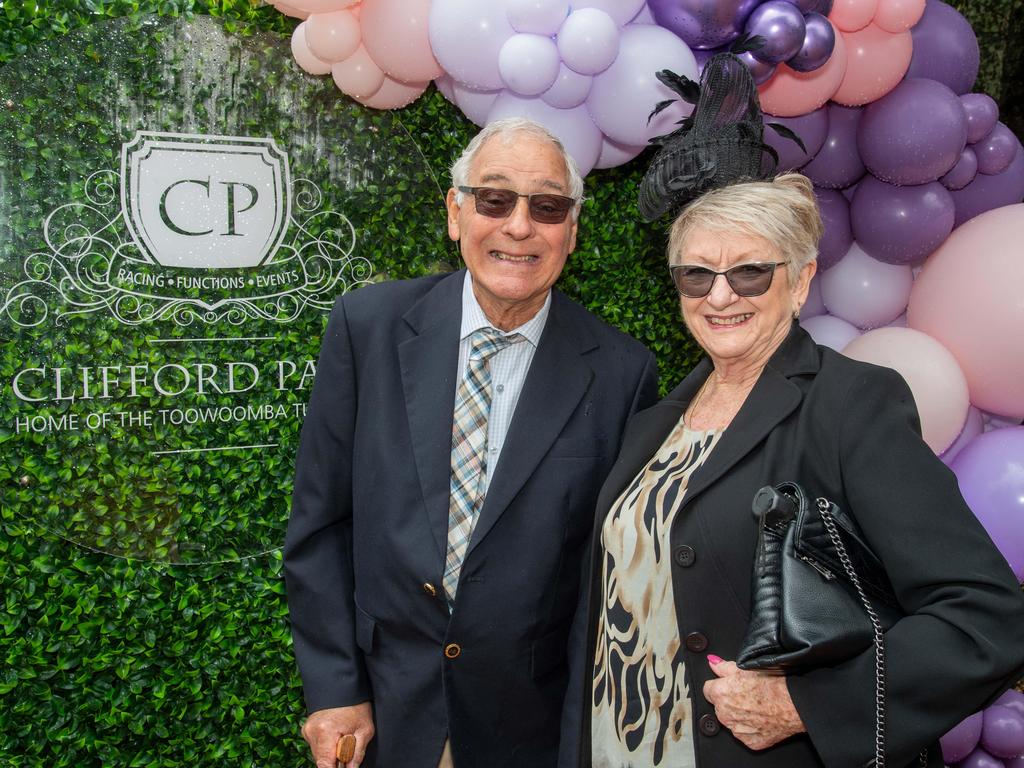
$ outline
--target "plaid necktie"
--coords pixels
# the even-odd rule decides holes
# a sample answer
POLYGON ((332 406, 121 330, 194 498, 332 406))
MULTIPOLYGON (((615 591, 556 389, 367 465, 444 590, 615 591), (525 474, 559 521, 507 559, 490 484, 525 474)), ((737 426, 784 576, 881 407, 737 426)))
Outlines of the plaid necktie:
POLYGON ((487 424, 491 401, 491 380, 488 363, 490 357, 511 344, 524 339, 519 333, 504 337, 493 328, 482 328, 472 334, 467 373, 459 385, 453 415, 449 524, 444 581, 444 588, 450 602, 454 600, 462 564, 485 494, 481 492, 481 482, 487 472, 487 424))

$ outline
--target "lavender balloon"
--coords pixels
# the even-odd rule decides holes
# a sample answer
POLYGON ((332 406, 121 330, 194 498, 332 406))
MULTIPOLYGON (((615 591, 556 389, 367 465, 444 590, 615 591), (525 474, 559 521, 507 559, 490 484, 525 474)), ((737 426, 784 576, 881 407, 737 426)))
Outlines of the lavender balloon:
POLYGON ((963 94, 970 90, 978 74, 980 59, 980 52, 976 36, 968 21, 956 10, 940 0, 927 0, 922 18, 911 30, 913 49, 911 61, 905 77, 910 78, 930 78, 946 85, 958 94, 963 94))
POLYGON ((739 36, 748 17, 761 0, 649 0, 648 5, 659 25, 673 32, 692 48, 714 48, 729 42, 739 36))
POLYGON ((776 68, 776 64, 763 62, 752 53, 748 51, 739 54, 738 58, 740 58, 750 71, 756 85, 760 85, 768 81, 775 74, 776 68))
POLYGON ((801 318, 808 318, 817 316, 827 314, 821 295, 820 281, 816 275, 810 282, 807 298, 800 312, 801 318))
MULTIPOLYGON (((764 142, 775 149, 779 156, 779 161, 774 170, 779 173, 800 168, 807 163, 821 148, 825 141, 828 131, 828 112, 824 106, 804 115, 790 118, 783 117, 765 116, 764 142), (807 150, 802 150, 796 142, 782 136, 769 126, 769 123, 779 124, 791 130, 798 135, 807 150)), ((772 171, 772 159, 765 153, 761 168, 767 173, 772 171)))
POLYGON ((936 180, 952 169, 959 159, 967 138, 967 122, 963 104, 951 89, 933 80, 916 78, 904 80, 889 93, 866 107, 858 130, 857 143, 860 155, 869 171, 881 180, 896 184, 921 184, 936 180))
POLYGON ((854 238, 852 234, 849 203, 841 193, 834 190, 815 187, 814 191, 824 227, 823 235, 820 242, 817 261, 819 272, 826 270, 838 263, 849 250, 854 238))
POLYGON ((1008 707, 1015 710, 1024 718, 1024 694, 1014 689, 1010 689, 1005 692, 993 703, 1008 707))
POLYGON ((1000 551, 1007 560, 1017 579, 1024 580, 1024 427, 1008 427, 980 435, 961 451, 951 466, 959 482, 961 493, 1000 551))
POLYGON ((995 126, 999 116, 998 104, 989 96, 981 93, 970 93, 959 96, 967 117, 968 127, 967 142, 972 144, 977 142, 989 134, 995 126))
POLYGON ((870 257, 855 242, 848 253, 833 267, 820 275, 823 301, 829 312, 864 330, 882 327, 898 317, 906 308, 913 281, 911 267, 885 264, 870 257))
POLYGON ((939 739, 944 760, 948 765, 962 760, 976 748, 980 738, 983 722, 983 712, 977 712, 966 718, 939 739))
MULTIPOLYGON (((954 461, 956 457, 974 438, 983 433, 984 429, 984 419, 981 411, 974 406, 970 406, 961 433, 951 445, 939 454, 939 458, 948 466, 954 461)), ((956 761, 947 757, 947 763, 956 761)))
POLYGON ((835 30, 824 15, 812 12, 807 14, 805 18, 806 31, 803 42, 798 52, 788 60, 787 64, 794 70, 802 72, 808 72, 818 69, 828 61, 834 51, 835 43, 835 30))
POLYGON ((1004 706, 993 704, 984 711, 984 720, 981 737, 981 743, 987 752, 998 757, 1014 757, 1024 754, 1024 718, 1014 709, 1004 706))
POLYGON ((978 170, 978 160, 973 147, 966 146, 962 152, 960 159, 954 167, 939 180, 948 190, 956 190, 961 189, 974 180, 978 170))
POLYGON ((965 758, 962 762, 958 764, 957 768, 1005 768, 1004 763, 1000 760, 991 756, 983 748, 978 747, 965 758))
POLYGON ((799 53, 807 30, 802 12, 793 4, 784 0, 767 0, 752 11, 745 24, 745 31, 752 35, 759 35, 765 39, 765 44, 753 53, 756 58, 766 63, 777 64, 789 59, 799 53))
POLYGON ((986 211, 1012 204, 1018 203, 1024 200, 1024 151, 1018 141, 1016 156, 1007 168, 1001 173, 994 175, 978 174, 974 180, 962 189, 951 192, 956 206, 955 226, 959 227, 964 222, 986 211))
POLYGON ((800 325, 812 338, 817 344, 828 347, 838 352, 842 351, 848 344, 861 335, 861 331, 850 323, 840 318, 830 315, 820 315, 800 320, 800 325))
POLYGON ((891 264, 911 264, 922 260, 936 249, 951 233, 955 218, 955 204, 948 190, 937 182, 910 186, 893 186, 868 175, 859 184, 850 207, 850 218, 853 236, 867 253, 878 260, 891 264))
POLYGON ((1018 142, 1012 131, 1002 123, 1003 122, 998 122, 992 132, 974 145, 974 149, 977 156, 978 172, 988 175, 998 174, 1006 169, 1015 156, 1018 142))
POLYGON ((855 183, 865 174, 865 166, 861 159, 857 145, 857 134, 863 110, 858 107, 846 107, 833 103, 828 104, 829 131, 821 149, 810 163, 803 167, 803 172, 818 186, 833 189, 842 189, 855 183))

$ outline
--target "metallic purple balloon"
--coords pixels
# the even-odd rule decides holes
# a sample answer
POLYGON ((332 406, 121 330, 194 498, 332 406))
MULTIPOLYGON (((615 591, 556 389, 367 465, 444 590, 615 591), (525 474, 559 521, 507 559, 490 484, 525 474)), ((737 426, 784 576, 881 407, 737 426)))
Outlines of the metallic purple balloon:
POLYGON ((929 78, 942 82, 959 95, 969 91, 977 77, 980 61, 980 52, 976 36, 970 24, 958 11, 940 0, 928 0, 921 18, 911 31, 913 48, 912 58, 905 78, 929 78))
POLYGON ((1005 692, 993 703, 1008 707, 1015 710, 1024 717, 1024 694, 1014 689, 1010 689, 1005 692))
POLYGON ((956 206, 955 226, 959 227, 964 222, 989 210, 1021 202, 1024 198, 1024 151, 1018 141, 1018 148, 1014 159, 1004 172, 994 175, 978 174, 974 180, 962 189, 951 192, 956 206))
POLYGON ((912 264, 922 260, 933 252, 951 233, 955 218, 955 204, 949 191, 937 182, 922 185, 900 186, 890 185, 867 174, 859 184, 850 207, 851 226, 854 238, 865 252, 879 261, 891 264, 912 264))
POLYGON ((769 0, 755 8, 746 21, 745 30, 749 34, 762 36, 765 40, 764 46, 753 52, 754 56, 765 63, 776 64, 786 61, 799 52, 804 40, 806 27, 803 15, 795 5, 785 0, 769 0))
POLYGON ((997 104, 990 96, 980 93, 970 93, 959 96, 964 107, 968 123, 968 144, 974 144, 989 134, 995 126, 999 116, 999 109, 997 104))
POLYGON ((998 122, 990 134, 975 144, 973 148, 977 156, 978 166, 978 172, 988 175, 997 174, 1005 170, 1015 156, 1017 144, 1016 136, 1003 122, 998 122))
POLYGON ((819 271, 827 270, 841 260, 849 250, 854 240, 851 227, 850 206, 845 197, 838 191, 816 187, 814 191, 824 228, 823 235, 819 244, 817 261, 819 271))
POLYGON ((939 180, 948 190, 957 190, 961 189, 973 181, 978 171, 978 158, 971 146, 966 146, 962 152, 960 159, 954 167, 939 180))
POLYGON ((744 52, 738 56, 750 71, 756 85, 760 85, 768 81, 775 73, 777 65, 760 61, 752 52, 744 52))
POLYGON ((1018 756, 1024 753, 1024 719, 1020 713, 1009 707, 993 704, 984 711, 984 721, 981 737, 981 745, 992 755, 1005 758, 1018 756))
POLYGON ((865 166, 861 159, 857 146, 857 133, 863 111, 860 107, 846 107, 833 103, 827 105, 829 120, 829 132, 822 147, 813 160, 801 170, 818 186, 833 189, 842 189, 858 181, 865 174, 865 166))
POLYGON ((963 720, 947 733, 939 739, 944 762, 951 764, 962 760, 977 747, 981 733, 983 721, 983 712, 976 712, 963 720))
POLYGON ((857 143, 860 155, 869 171, 878 178, 893 184, 912 185, 935 181, 951 170, 958 161, 966 144, 967 130, 966 114, 961 101, 953 91, 941 83, 926 78, 907 78, 887 94, 866 107, 858 130, 857 143))
POLYGON ((807 114, 788 118, 765 115, 764 142, 775 149, 779 156, 778 165, 773 168, 771 158, 765 153, 762 162, 762 170, 766 173, 779 173, 800 168, 819 152, 825 141, 828 131, 828 114, 827 107, 823 106, 807 114), (767 124, 779 124, 795 132, 804 144, 806 151, 793 141, 780 135, 767 124))
POLYGON ((657 23, 673 32, 692 48, 709 49, 728 43, 739 36, 750 13, 760 4, 761 0, 648 0, 648 5, 657 23))
POLYGON ((967 756, 962 762, 958 764, 957 768, 1005 768, 1004 763, 1000 760, 991 756, 983 748, 978 747, 967 756))
POLYGON ((805 18, 806 31, 801 48, 787 63, 792 69, 802 72, 808 72, 818 69, 828 61, 834 51, 835 43, 835 30, 825 16, 813 12, 807 14, 805 18))
POLYGON ((803 15, 811 12, 816 12, 818 7, 818 0, 785 0, 792 4, 800 10, 803 15))

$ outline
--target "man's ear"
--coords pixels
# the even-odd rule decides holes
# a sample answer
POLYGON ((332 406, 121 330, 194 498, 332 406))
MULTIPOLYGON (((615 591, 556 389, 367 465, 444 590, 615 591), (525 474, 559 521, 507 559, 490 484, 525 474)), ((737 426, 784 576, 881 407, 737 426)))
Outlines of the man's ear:
POLYGON ((458 218, 460 207, 456 200, 457 190, 453 188, 448 191, 446 198, 446 202, 448 221, 448 233, 450 238, 454 241, 459 241, 461 235, 458 218))

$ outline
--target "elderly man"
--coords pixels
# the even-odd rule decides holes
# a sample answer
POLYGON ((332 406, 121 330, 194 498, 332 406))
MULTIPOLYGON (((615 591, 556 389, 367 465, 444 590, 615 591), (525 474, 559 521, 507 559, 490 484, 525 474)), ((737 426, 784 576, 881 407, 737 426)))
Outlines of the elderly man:
POLYGON ((459 243, 467 271, 370 286, 338 299, 329 321, 299 449, 292 511, 285 548, 285 570, 295 649, 310 715, 302 731, 320 768, 334 768, 338 738, 354 734, 357 747, 349 764, 395 768, 553 766, 558 758, 560 713, 567 680, 566 648, 597 491, 612 464, 627 417, 655 400, 655 363, 649 351, 552 289, 575 245, 583 184, 573 160, 544 128, 527 120, 493 122, 470 143, 452 168, 453 186, 447 197, 449 235, 459 243))

